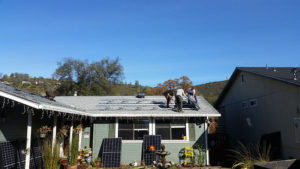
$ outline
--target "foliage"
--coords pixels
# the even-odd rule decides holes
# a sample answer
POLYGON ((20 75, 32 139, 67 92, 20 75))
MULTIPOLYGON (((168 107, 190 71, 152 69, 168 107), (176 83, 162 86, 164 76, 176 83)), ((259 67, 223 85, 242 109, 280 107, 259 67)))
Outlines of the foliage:
POLYGON ((156 87, 149 89, 146 91, 146 95, 160 95, 167 90, 174 90, 180 88, 181 88, 186 91, 192 86, 192 82, 189 77, 185 76, 181 76, 183 77, 172 79, 170 79, 164 82, 162 83, 164 84, 159 83, 156 87))
POLYGON ((253 169, 253 165, 258 162, 266 162, 270 161, 270 155, 271 145, 267 146, 267 144, 263 144, 263 145, 258 144, 246 146, 240 142, 238 142, 239 146, 239 149, 235 150, 231 150, 234 154, 233 158, 235 159, 235 162, 232 168, 236 168, 238 167, 248 169, 253 169))
POLYGON ((196 91, 197 91, 196 93, 203 95, 206 100, 211 104, 213 105, 224 88, 228 81, 229 80, 225 80, 225 81, 214 82, 198 85, 195 86, 196 91))
POLYGON ((65 125, 64 126, 63 125, 57 134, 57 138, 61 143, 62 141, 68 134, 68 132, 69 126, 65 125))
POLYGON ((41 134, 47 134, 47 133, 52 131, 50 127, 46 126, 42 126, 42 127, 38 129, 38 132, 41 134))
POLYGON ((78 134, 74 134, 73 136, 71 148, 71 151, 68 158, 69 165, 77 165, 78 161, 78 150, 79 138, 78 134))
POLYGON ((119 58, 112 59, 106 58, 98 62, 88 63, 87 59, 84 61, 76 60, 69 58, 65 58, 63 62, 58 62, 58 67, 54 73, 54 77, 59 79, 62 81, 62 85, 57 89, 57 95, 73 95, 74 91, 78 91, 79 95, 90 95, 91 92, 94 95, 103 95, 110 94, 112 90, 112 85, 120 82, 123 77, 123 67, 119 62, 119 58))
POLYGON ((52 143, 51 139, 45 139, 43 140, 42 153, 44 168, 47 169, 59 169, 60 167, 60 166, 59 159, 60 161, 59 152, 59 145, 57 141, 53 149, 53 154, 52 151, 52 143))
POLYGON ((198 154, 199 153, 197 157, 198 163, 200 165, 205 165, 206 157, 206 151, 203 147, 202 149, 202 146, 198 145, 196 146, 198 150, 198 154))

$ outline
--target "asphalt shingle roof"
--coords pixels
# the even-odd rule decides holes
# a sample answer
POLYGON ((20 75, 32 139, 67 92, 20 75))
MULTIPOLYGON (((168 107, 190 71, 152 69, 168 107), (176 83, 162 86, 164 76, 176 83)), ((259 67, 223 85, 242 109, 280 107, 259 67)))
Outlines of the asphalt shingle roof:
MULTIPOLYGON (((35 106, 34 108, 46 110, 49 110, 67 113, 83 115, 93 117, 196 117, 217 116, 221 116, 202 96, 198 96, 198 102, 200 107, 200 111, 186 104, 183 109, 185 113, 180 113, 176 112, 174 108, 165 108, 166 100, 163 96, 147 96, 144 98, 137 98, 134 96, 56 96, 54 101, 50 100, 45 97, 27 92, 2 83, 0 83, 0 96, 5 97, 12 100, 19 102, 28 106, 35 106)), ((170 106, 174 106, 174 102, 171 102, 170 106)))
MULTIPOLYGON (((166 100, 164 96, 147 96, 144 98, 137 98, 134 96, 58 96, 54 99, 59 102, 83 109, 87 112, 92 114, 95 116, 100 116, 123 117, 145 117, 143 116, 152 117, 190 117, 213 116, 218 116, 220 115, 202 96, 198 96, 198 102, 200 107, 200 111, 186 104, 183 109, 185 112, 181 113, 176 112, 174 108, 166 108, 166 100)), ((174 107, 174 102, 171 102, 170 106, 174 107)))
POLYGON ((237 67, 237 69, 243 71, 255 74, 269 78, 293 84, 298 85, 300 86, 300 67, 293 68, 293 67, 253 67, 237 67), (294 74, 294 70, 296 71, 296 75, 295 77, 294 74), (295 78, 296 77, 296 80, 295 78))

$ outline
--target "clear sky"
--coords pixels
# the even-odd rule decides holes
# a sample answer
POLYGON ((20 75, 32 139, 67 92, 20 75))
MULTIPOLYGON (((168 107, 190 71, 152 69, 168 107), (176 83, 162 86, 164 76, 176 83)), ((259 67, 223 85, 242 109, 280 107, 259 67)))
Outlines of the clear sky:
POLYGON ((15 72, 27 73, 33 76, 51 77, 57 66, 57 62, 66 57, 83 60, 98 61, 107 56, 112 57, 119 56, 124 67, 125 82, 133 82, 138 79, 140 84, 154 86, 160 82, 185 75, 189 76, 195 84, 228 79, 236 66, 244 66, 296 66, 300 66, 300 0, 294 0, 104 0, 42 0, 32 1, 0 0, 0 72, 8 74, 15 72))

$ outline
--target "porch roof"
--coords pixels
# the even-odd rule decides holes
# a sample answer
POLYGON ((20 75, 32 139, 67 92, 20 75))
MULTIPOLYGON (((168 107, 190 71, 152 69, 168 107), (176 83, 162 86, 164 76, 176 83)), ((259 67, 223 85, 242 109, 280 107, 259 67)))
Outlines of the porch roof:
MULTIPOLYGON (((187 104, 184 104, 183 108, 184 112, 183 113, 179 113, 174 110, 174 108, 165 108, 166 100, 164 96, 147 96, 144 98, 137 98, 134 96, 58 96, 54 98, 58 102, 72 106, 77 108, 82 109, 89 114, 94 117, 199 117, 216 116, 220 116, 220 113, 213 107, 201 96, 197 96, 200 110, 194 108, 187 104)), ((169 106, 174 107, 175 103, 172 100, 169 106)))
POLYGON ((18 102, 36 109, 54 111, 65 113, 81 115, 87 115, 89 114, 82 110, 78 108, 48 99, 45 97, 21 90, 8 85, 4 84, 0 82, 0 96, 1 96, 12 101, 18 102))

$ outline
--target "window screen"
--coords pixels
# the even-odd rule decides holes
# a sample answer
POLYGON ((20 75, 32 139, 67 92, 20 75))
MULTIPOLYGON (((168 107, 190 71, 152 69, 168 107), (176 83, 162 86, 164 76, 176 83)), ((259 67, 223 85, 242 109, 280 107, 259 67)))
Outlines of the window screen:
POLYGON ((143 136, 146 134, 147 136, 149 133, 149 120, 119 120, 118 135, 118 137, 122 137, 123 140, 143 140, 143 136))
POLYGON ((155 130, 156 135, 161 135, 163 141, 164 140, 182 140, 186 139, 186 124, 185 120, 156 120, 155 123, 155 130))

